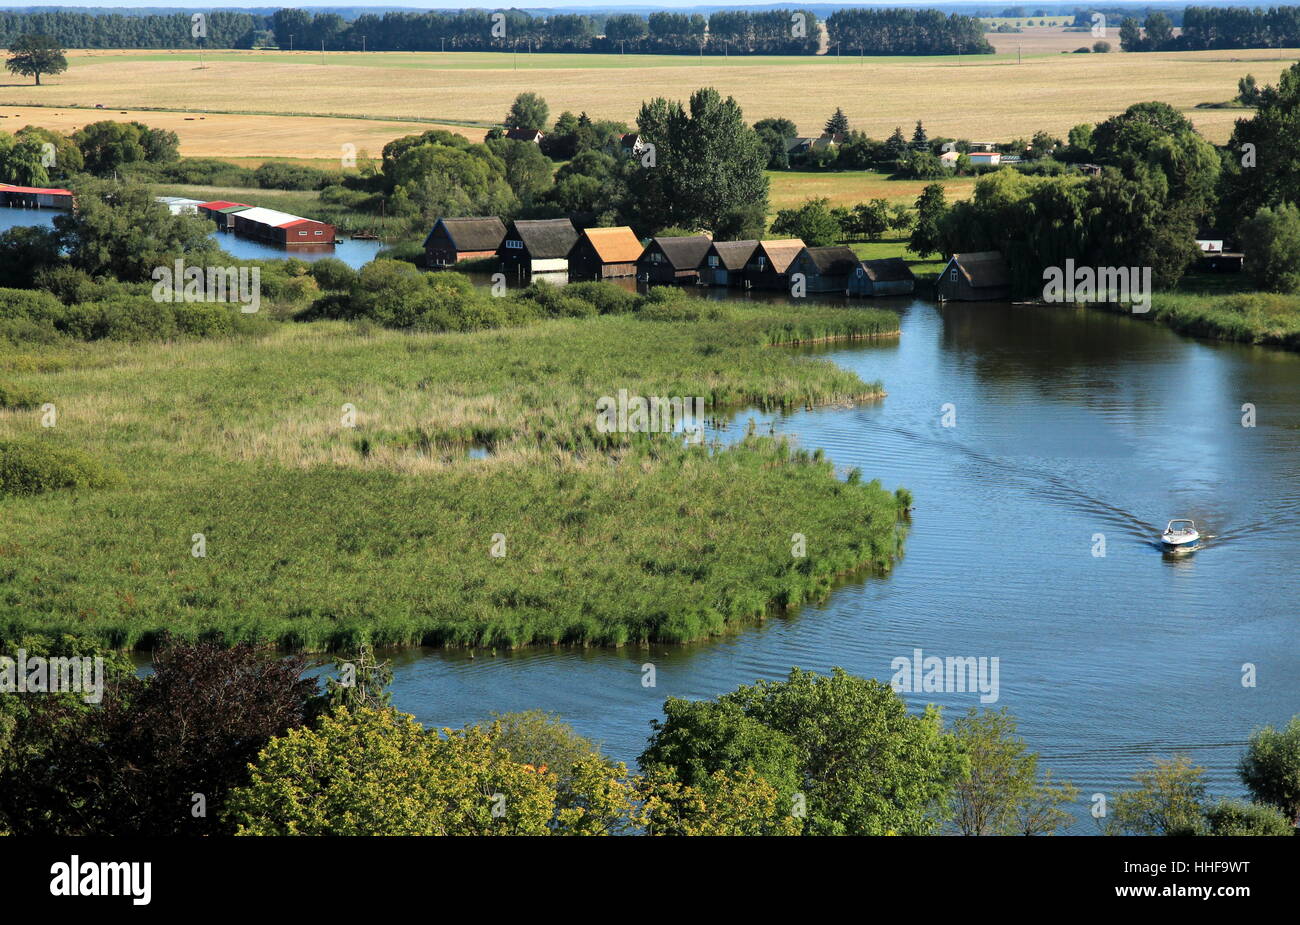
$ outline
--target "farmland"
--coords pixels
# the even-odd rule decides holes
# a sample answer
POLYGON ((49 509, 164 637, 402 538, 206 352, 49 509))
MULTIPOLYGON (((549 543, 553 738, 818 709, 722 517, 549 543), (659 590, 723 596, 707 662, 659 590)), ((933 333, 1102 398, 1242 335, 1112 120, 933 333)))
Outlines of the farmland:
MULTIPOLYGON (((1159 98, 1182 110, 1210 141, 1224 142, 1239 111, 1194 108, 1199 104, 1230 99, 1245 72, 1272 83, 1297 54, 1278 50, 1076 55, 1034 51, 1025 34, 998 35, 999 55, 943 57, 692 58, 688 56, 526 55, 479 53, 222 52, 207 54, 201 67, 197 55, 171 52, 69 52, 70 70, 38 87, 9 84, 0 93, 0 113, 52 126, 77 125, 120 112, 156 109, 145 120, 180 132, 183 155, 201 156, 335 157, 344 143, 374 152, 389 138, 443 123, 470 135, 501 119, 516 94, 538 88, 541 70, 551 113, 586 111, 595 118, 633 120, 643 99, 657 95, 684 99, 699 86, 712 86, 739 99, 749 120, 779 116, 794 119, 803 133, 816 133, 834 107, 841 105, 853 126, 879 139, 922 118, 930 135, 995 140, 1028 137, 1041 128, 1063 136, 1075 123, 1096 123, 1135 102, 1159 98), (1016 45, 1026 46, 1023 63, 1016 64, 1016 45), (619 71, 606 77, 592 71, 619 71)), ((1090 43, 1086 33, 1055 33, 1053 38, 1074 47, 1090 43)))

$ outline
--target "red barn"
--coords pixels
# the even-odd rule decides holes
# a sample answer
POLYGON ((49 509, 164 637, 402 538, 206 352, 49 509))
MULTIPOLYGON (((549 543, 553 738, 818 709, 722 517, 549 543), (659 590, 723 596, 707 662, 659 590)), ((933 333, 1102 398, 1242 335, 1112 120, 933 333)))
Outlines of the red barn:
POLYGON ((231 213, 232 227, 236 234, 284 246, 332 244, 336 242, 335 226, 302 217, 265 208, 255 207, 231 213))
POLYGON ((20 186, 0 183, 0 205, 27 208, 50 208, 70 210, 74 207, 72 191, 59 188, 41 188, 20 186))

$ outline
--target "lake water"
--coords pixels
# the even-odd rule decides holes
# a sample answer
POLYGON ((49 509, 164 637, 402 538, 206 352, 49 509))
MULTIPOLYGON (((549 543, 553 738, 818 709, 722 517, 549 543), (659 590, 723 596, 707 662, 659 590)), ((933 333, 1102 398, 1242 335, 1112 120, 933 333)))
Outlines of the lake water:
MULTIPOLYGON (((545 649, 472 653, 411 650, 394 653, 394 703, 428 725, 459 726, 501 712, 539 708, 557 713, 620 760, 633 764, 666 697, 709 698, 760 678, 781 679, 793 665, 824 672, 834 666, 888 682, 898 656, 999 658, 999 705, 1010 708, 1045 768, 1081 787, 1076 833, 1093 833, 1087 800, 1095 792, 1115 793, 1153 758, 1184 752, 1205 767, 1212 796, 1241 796, 1234 768, 1251 729, 1263 723, 1282 724, 1300 709, 1300 355, 1276 350, 1199 342, 1124 316, 1047 307, 877 300, 901 312, 903 337, 879 343, 803 350, 883 382, 889 396, 877 402, 781 415, 740 412, 720 437, 737 438, 752 417, 763 431, 790 434, 808 449, 823 448, 838 467, 914 491, 916 506, 903 560, 889 577, 846 581, 827 601, 707 643, 608 650, 545 649), (1200 551, 1176 557, 1162 553, 1153 539, 1171 517, 1192 517, 1210 537, 1200 551), (642 687, 642 665, 656 665, 657 687, 642 687), (1255 407, 1256 427, 1241 426, 1246 403, 1255 407), (1253 666, 1255 685, 1242 685, 1245 665, 1253 666)), ((955 713, 980 704, 978 693, 904 694, 915 710, 932 701, 955 713)), ((283 250, 222 234, 222 246, 241 257, 284 257, 283 250)), ((0 228, 53 221, 56 211, 0 209, 0 228)), ((347 241, 333 253, 357 267, 380 249, 378 243, 347 241)), ((750 296, 784 301, 783 293, 750 296)))
MULTIPOLYGON (((220 232, 214 229, 211 236, 218 241, 226 252, 237 259, 282 259, 294 257, 310 262, 327 257, 338 258, 354 268, 358 268, 373 259, 385 245, 380 241, 342 239, 333 246, 281 248, 226 232, 220 232)), ((52 226, 54 218, 63 213, 57 210, 0 207, 0 232, 19 226, 42 225, 52 226)))
MULTIPOLYGON (((883 382, 889 395, 879 402, 784 415, 739 413, 726 433, 739 436, 748 419, 825 452, 836 464, 914 491, 916 506, 903 560, 888 578, 861 578, 841 586, 827 601, 714 641, 683 647, 655 646, 593 651, 560 648, 472 653, 413 650, 395 653, 394 702, 427 724, 457 726, 500 712, 537 708, 556 712, 619 759, 633 763, 666 696, 710 698, 758 678, 781 679, 793 665, 824 672, 834 666, 889 682, 894 658, 927 655, 999 658, 999 700, 1020 719, 1020 731, 1048 769, 1081 787, 1077 834, 1095 832, 1086 801, 1095 792, 1114 793, 1152 758, 1184 751, 1205 767, 1213 796, 1242 795, 1234 770, 1244 742, 1257 724, 1283 724, 1300 709, 1297 555, 1300 551, 1300 356, 1275 350, 1198 342, 1130 318, 1097 312, 997 304, 935 304, 900 302, 903 336, 894 342, 806 351, 883 382), (1196 552, 1176 558, 1162 553, 1154 539, 1172 517, 1192 517, 1211 538, 1196 552), (656 665, 657 687, 643 688, 641 665, 656 665), (1242 427, 1242 404, 1255 404, 1257 427, 1242 427), (1241 684, 1246 663, 1255 666, 1256 686, 1241 684), (956 426, 942 426, 945 404, 952 406, 956 426)), ((940 703, 950 715, 980 705, 977 694, 905 694, 911 706, 940 703)))

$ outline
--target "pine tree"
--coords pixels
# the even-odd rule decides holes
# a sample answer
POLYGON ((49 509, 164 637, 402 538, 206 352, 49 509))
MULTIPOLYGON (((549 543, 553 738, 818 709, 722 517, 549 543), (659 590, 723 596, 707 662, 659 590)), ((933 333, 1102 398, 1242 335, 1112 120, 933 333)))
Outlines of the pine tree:
POLYGON ((921 120, 917 120, 916 127, 912 139, 912 146, 917 149, 923 149, 928 147, 928 137, 925 131, 921 120))
POLYGON ((841 108, 837 107, 836 111, 826 124, 825 129, 825 133, 830 135, 843 134, 847 134, 849 130, 849 123, 847 118, 841 108))
POLYGON ((896 127, 893 134, 886 140, 884 148, 886 157, 885 159, 891 163, 902 157, 907 151, 907 142, 901 131, 901 127, 896 127))

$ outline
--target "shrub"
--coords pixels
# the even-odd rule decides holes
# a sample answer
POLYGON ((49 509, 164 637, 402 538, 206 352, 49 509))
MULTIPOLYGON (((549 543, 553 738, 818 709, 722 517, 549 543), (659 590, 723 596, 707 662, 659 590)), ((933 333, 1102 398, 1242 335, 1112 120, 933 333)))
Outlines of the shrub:
POLYGON ((0 409, 27 410, 35 407, 40 404, 40 397, 38 393, 31 389, 13 384, 0 381, 0 409))
POLYGON ((332 183, 333 176, 328 172, 309 166, 269 162, 261 165, 253 171, 256 184, 262 188, 289 190, 319 190, 332 183))
POLYGON ((651 321, 683 321, 722 320, 732 317, 732 312, 724 303, 711 301, 691 296, 679 289, 671 287, 657 287, 645 296, 637 313, 640 318, 651 321))
POLYGON ((58 489, 95 489, 109 487, 119 481, 119 475, 87 455, 75 450, 65 449, 29 441, 2 441, 0 445, 0 496, 13 495, 30 495, 58 489))
POLYGON ((1265 804, 1224 801, 1208 810, 1206 814, 1211 836, 1293 836, 1297 832, 1289 819, 1277 808, 1265 804))

